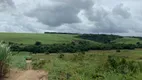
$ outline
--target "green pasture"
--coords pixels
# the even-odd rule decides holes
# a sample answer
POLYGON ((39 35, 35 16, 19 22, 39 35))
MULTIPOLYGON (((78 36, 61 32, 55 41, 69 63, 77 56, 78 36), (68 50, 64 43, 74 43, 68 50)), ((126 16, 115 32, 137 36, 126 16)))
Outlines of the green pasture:
POLYGON ((135 38, 123 37, 125 38, 120 38, 113 41, 113 42, 118 43, 131 44, 136 44, 138 42, 142 43, 142 40, 138 39, 139 38, 135 38))
MULTIPOLYGON (((49 72, 49 79, 52 80, 66 80, 66 74, 71 74, 71 76, 69 80, 93 80, 92 78, 93 74, 96 75, 95 69, 99 66, 107 61, 108 55, 113 55, 125 58, 127 60, 133 61, 137 61, 141 62, 142 60, 142 51, 141 49, 138 49, 134 50, 121 50, 121 52, 116 52, 116 50, 103 50, 89 51, 84 53, 86 54, 77 53, 59 53, 46 55, 44 54, 31 54, 26 52, 22 52, 14 55, 12 56, 13 58, 13 65, 22 68, 24 67, 25 60, 24 59, 25 56, 31 56, 33 60, 35 59, 40 60, 44 60, 47 62, 39 69, 43 69, 49 72), (61 58, 60 59, 61 54, 65 55, 61 58), (78 54, 80 55, 77 55, 78 54)), ((120 74, 116 74, 110 73, 111 74, 105 73, 100 73, 98 74, 104 75, 105 79, 94 79, 97 80, 140 80, 142 79, 141 74, 142 73, 135 75, 136 79, 131 79, 130 75, 129 77, 128 75, 128 79, 124 79, 124 76, 120 74)), ((125 78, 127 76, 126 74, 125 78)))
POLYGON ((43 43, 44 44, 51 44, 60 43, 64 43, 71 42, 73 40, 78 40, 78 38, 74 37, 77 35, 65 34, 41 34, 37 33, 39 34, 33 33, 0 33, 0 41, 11 42, 18 43, 22 44, 20 43, 25 44, 33 44, 37 41, 39 41, 43 43))
MULTIPOLYGON (((11 42, 22 44, 33 44, 37 41, 42 42, 44 44, 48 44, 63 43, 67 43, 72 41, 73 40, 82 40, 81 38, 77 38, 78 35, 66 34, 44 34, 40 33, 42 34, 38 33, 0 33, 0 41, 11 42)), ((142 40, 141 40, 137 38, 123 37, 125 38, 120 38, 113 41, 111 41, 117 43, 132 44, 136 44, 137 42, 141 42, 142 44, 142 40)), ((92 42, 94 42, 93 40, 92 42)))

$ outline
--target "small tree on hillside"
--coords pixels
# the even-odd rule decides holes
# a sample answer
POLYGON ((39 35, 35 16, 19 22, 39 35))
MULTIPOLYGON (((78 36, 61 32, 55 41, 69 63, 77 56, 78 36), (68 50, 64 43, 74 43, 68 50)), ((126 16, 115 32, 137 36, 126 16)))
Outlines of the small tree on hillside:
POLYGON ((38 46, 42 44, 41 42, 37 41, 36 40, 35 45, 37 45, 38 46))

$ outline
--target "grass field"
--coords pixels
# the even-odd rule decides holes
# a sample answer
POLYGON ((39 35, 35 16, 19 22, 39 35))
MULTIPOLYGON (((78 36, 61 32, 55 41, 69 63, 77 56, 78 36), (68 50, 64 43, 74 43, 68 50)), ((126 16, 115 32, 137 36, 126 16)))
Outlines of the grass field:
POLYGON ((141 49, 138 49, 134 50, 121 50, 121 52, 119 53, 114 50, 110 50, 102 51, 103 50, 89 51, 85 53, 87 54, 81 55, 79 54, 81 53, 76 53, 72 54, 66 53, 62 54, 65 56, 61 57, 60 57, 62 53, 58 54, 51 54, 47 55, 43 54, 30 55, 30 53, 24 52, 17 54, 13 56, 13 65, 16 67, 23 68, 25 66, 24 61, 24 57, 27 56, 32 56, 33 60, 38 60, 43 59, 47 62, 44 64, 42 62, 43 66, 39 68, 42 69, 43 69, 49 72, 49 80, 66 80, 67 73, 68 74, 71 76, 69 80, 140 80, 142 79, 141 75, 142 75, 141 73, 135 75, 136 79, 134 78, 132 79, 132 77, 128 75, 117 74, 111 73, 97 73, 95 69, 99 66, 107 61, 108 55, 113 55, 121 57, 124 57, 126 59, 132 61, 130 60, 141 62, 142 58, 142 51, 141 49), (96 75, 100 74, 106 79, 92 79, 95 77, 91 77, 96 75), (17 65, 14 64, 20 64, 20 67, 17 65), (125 79, 126 75, 128 78, 129 79, 125 79), (22 54, 25 53, 27 54, 22 54), (78 54, 80 55, 77 55, 78 54))
POLYGON ((65 34, 41 34, 37 33, 39 34, 33 33, 0 33, 0 41, 13 42, 18 43, 22 44, 20 43, 27 44, 33 44, 37 41, 39 41, 43 43, 44 44, 49 44, 60 43, 64 43, 71 42, 73 40, 78 40, 78 38, 74 37, 77 35, 65 34))
MULTIPOLYGON (((39 34, 33 33, 0 33, 0 41, 12 42, 22 44, 20 43, 25 44, 33 44, 37 41, 39 41, 43 43, 44 44, 48 44, 63 43, 67 43, 72 41, 73 40, 83 40, 80 38, 75 37, 78 35, 66 34, 41 34, 37 33, 39 34)), ((141 40, 137 38, 133 38, 126 37, 118 39, 117 39, 112 42, 119 43, 132 44, 136 44, 137 42, 141 42, 142 44, 142 40, 141 40)))
POLYGON ((141 40, 137 38, 133 38, 125 37, 123 38, 117 39, 112 42, 114 42, 118 43, 131 44, 136 44, 138 42, 142 43, 142 40, 141 40))
MULTIPOLYGON (((108 64, 108 59, 110 55, 115 57, 115 56, 123 58, 127 60, 127 65, 125 66, 130 67, 128 66, 132 67, 132 69, 138 66, 139 67, 137 64, 142 62, 142 49, 136 49, 134 50, 121 50, 120 52, 116 52, 116 50, 98 50, 85 52, 67 53, 61 53, 45 54, 39 53, 41 54, 32 54, 28 52, 12 52, 11 62, 10 66, 12 67, 10 68, 15 68, 26 69, 26 59, 27 57, 31 57, 33 62, 32 63, 34 69, 42 69, 47 71, 48 73, 49 71, 49 80, 141 80, 142 78, 142 72, 140 72, 139 72, 135 75, 131 75, 131 71, 130 74, 124 74, 112 72, 108 72, 104 70, 100 70, 102 69, 106 69, 102 66, 106 65, 107 62, 108 64), (137 62, 134 64, 128 61, 135 61, 137 62)), ((12 42, 21 44, 33 44, 37 41, 39 41, 43 44, 48 44, 63 43, 67 43, 72 41, 73 40, 83 40, 80 38, 75 37, 78 35, 64 34, 43 34, 17 33, 0 33, 0 40, 2 40, 8 42, 12 42)), ((123 38, 114 40, 115 43, 135 44, 138 42, 142 42, 142 41, 137 38, 133 38, 125 37, 123 38)), ((104 43, 100 43, 92 41, 91 40, 92 44, 102 44, 104 43)), ((124 63, 126 62, 125 60, 121 62, 124 63)), ((122 67, 126 65, 121 65, 120 68, 122 67)), ((125 71, 129 70, 129 68, 127 69, 123 71, 125 71)), ((142 71, 142 64, 141 66, 141 71, 142 71)), ((120 60, 119 58, 118 61, 120 60)))

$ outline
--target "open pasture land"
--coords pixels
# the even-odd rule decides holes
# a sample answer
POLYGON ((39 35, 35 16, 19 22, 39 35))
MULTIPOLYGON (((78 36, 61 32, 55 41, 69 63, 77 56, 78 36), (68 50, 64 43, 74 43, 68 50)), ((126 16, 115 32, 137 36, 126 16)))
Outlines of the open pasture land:
MULTIPOLYGON (((81 37, 79 37, 79 34, 64 34, 56 33, 52 34, 48 33, 47 34, 39 33, 0 33, 0 41, 10 42, 15 43, 29 45, 33 44, 37 41, 42 43, 43 44, 56 44, 69 43, 73 41, 73 40, 85 40, 90 41, 94 43, 102 43, 97 40, 91 40, 88 38, 87 40, 87 37, 84 39, 81 37)), ((117 44, 136 44, 138 42, 142 43, 142 40, 138 38, 126 37, 122 37, 124 38, 118 38, 114 40, 110 41, 117 44)), ((100 36, 100 40, 104 38, 101 34, 100 36)), ((93 37, 90 39, 94 39, 99 37, 93 37)), ((100 35, 98 34, 93 34, 96 35, 100 35)), ((108 39, 106 36, 106 40, 108 39)), ((111 36, 110 34, 108 37, 111 36)))
POLYGON ((78 40, 78 38, 74 37, 77 35, 65 34, 41 34, 37 33, 39 34, 33 33, 0 33, 0 41, 12 42, 22 44, 20 43, 25 44, 33 44, 37 41, 39 41, 43 43, 44 44, 51 44, 60 43, 64 43, 71 42, 73 40, 78 40))
POLYGON ((121 52, 117 52, 114 50, 98 50, 85 52, 85 54, 83 53, 77 52, 79 53, 55 53, 46 55, 44 54, 31 54, 26 52, 26 54, 23 54, 24 53, 24 52, 14 55, 13 56, 13 62, 20 63, 24 66, 22 62, 19 59, 19 57, 24 57, 27 56, 31 56, 33 61, 33 65, 36 69, 41 68, 39 69, 43 69, 49 72, 49 80, 66 80, 67 76, 69 76, 69 80, 140 80, 142 79, 141 75, 142 75, 141 73, 137 73, 137 75, 132 75, 134 76, 120 74, 114 73, 100 72, 102 71, 98 72, 96 70, 99 66, 101 69, 103 63, 104 64, 107 62, 108 56, 117 56, 123 58, 124 58, 129 61, 134 61, 141 62, 142 60, 142 51, 141 49, 138 49, 134 50, 121 50, 121 52), (44 61, 40 63, 39 60, 44 60, 44 61), (42 65, 40 66, 36 67, 38 66, 36 65, 42 65), (99 77, 96 77, 97 76, 99 77), (133 78, 134 77, 136 78, 133 78))
POLYGON ((119 38, 119 36, 107 35, 103 35, 93 34, 81 35, 84 37, 79 37, 81 34, 80 35, 76 34, 45 34, 25 33, 0 33, 0 40, 2 40, 6 42, 11 42, 15 44, 12 44, 9 43, 12 54, 10 66, 12 68, 24 69, 23 70, 27 69, 26 62, 26 60, 31 60, 31 64, 33 69, 38 70, 44 70, 48 72, 49 74, 48 73, 49 80, 142 80, 142 48, 142 43, 141 38, 127 37, 123 37, 119 38))
POLYGON ((111 42, 119 43, 120 44, 124 44, 122 43, 127 44, 136 44, 138 42, 142 43, 142 40, 138 39, 140 38, 135 38, 125 37, 123 38, 117 39, 111 42))

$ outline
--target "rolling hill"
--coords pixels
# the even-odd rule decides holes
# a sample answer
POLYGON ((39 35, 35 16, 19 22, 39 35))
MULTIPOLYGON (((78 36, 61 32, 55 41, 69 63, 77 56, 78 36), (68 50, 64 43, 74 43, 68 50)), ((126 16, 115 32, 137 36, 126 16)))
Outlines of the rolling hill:
POLYGON ((79 38, 74 37, 77 35, 65 34, 43 34, 29 33, 0 33, 0 39, 1 41, 10 42, 18 43, 29 44, 33 44, 37 41, 39 41, 43 43, 44 44, 49 44, 60 43, 64 43, 71 42, 73 40, 79 40, 79 38))
POLYGON ((44 34, 40 33, 0 33, 0 41, 11 42, 17 43, 19 44, 23 43, 21 44, 33 44, 37 41, 41 42, 43 44, 53 44, 58 43, 56 44, 61 43, 68 43, 74 40, 85 40, 90 41, 94 43, 103 43, 103 41, 107 40, 114 43, 118 43, 122 44, 120 43, 129 44, 136 44, 138 42, 142 43, 142 40, 136 37, 126 37, 107 35, 102 35, 98 34, 92 35, 92 33, 90 37, 90 35, 86 35, 82 37, 82 34, 80 38, 79 35, 80 34, 69 34, 65 33, 67 34, 53 33, 55 34, 49 33, 44 34), (119 38, 120 37, 122 38, 119 38))
POLYGON ((142 39, 141 41, 139 38, 125 37, 123 38, 117 39, 111 42, 117 43, 120 44, 118 43, 123 44, 123 43, 126 44, 136 44, 138 42, 142 43, 142 39))

